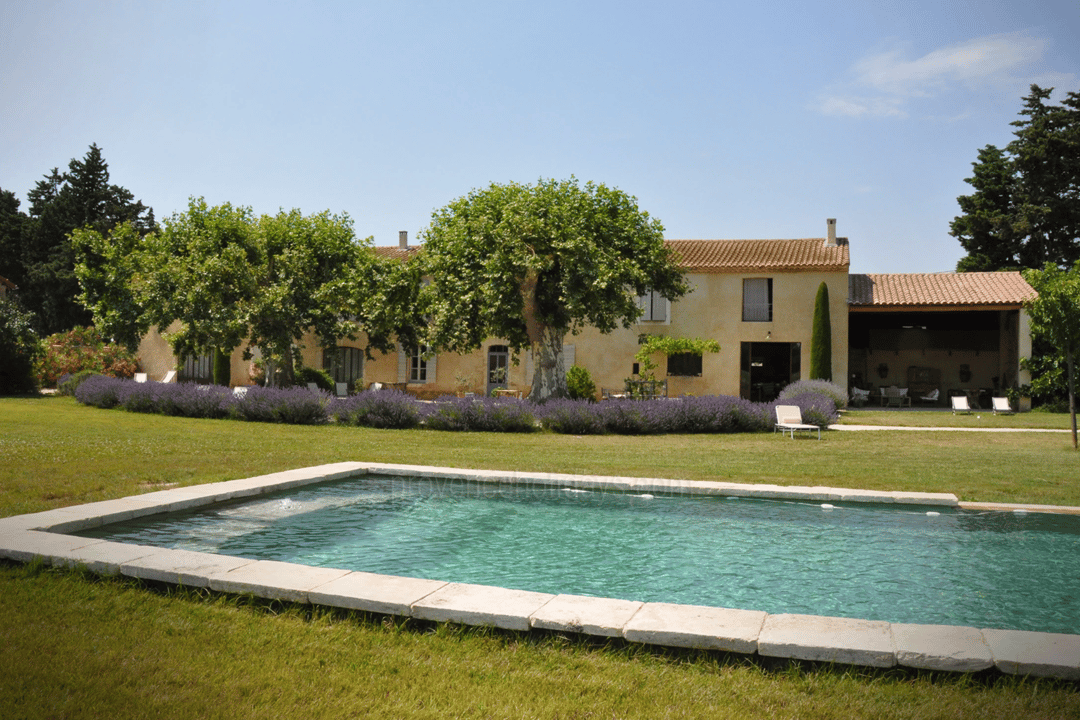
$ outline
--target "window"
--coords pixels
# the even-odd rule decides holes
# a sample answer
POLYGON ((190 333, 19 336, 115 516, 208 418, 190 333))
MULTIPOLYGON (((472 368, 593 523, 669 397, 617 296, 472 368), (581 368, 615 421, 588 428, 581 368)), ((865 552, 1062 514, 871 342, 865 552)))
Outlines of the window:
POLYGON ((335 348, 325 348, 323 354, 323 369, 330 374, 335 383, 351 383, 363 378, 363 352, 360 348, 346 347, 337 347, 335 348))
POLYGON ((742 321, 747 322, 772 322, 772 314, 773 285, 771 278, 748 278, 743 280, 743 308, 742 321))
POLYGON ((642 322, 667 322, 668 318, 668 300, 653 290, 649 289, 644 295, 638 297, 638 303, 644 312, 638 320, 642 322))
POLYGON ((418 383, 426 383, 428 380, 428 358, 424 356, 430 352, 429 346, 421 346, 412 350, 410 357, 409 382, 418 383))
POLYGON ((702 355, 694 353, 678 353, 669 356, 667 360, 667 376, 702 376, 702 355))

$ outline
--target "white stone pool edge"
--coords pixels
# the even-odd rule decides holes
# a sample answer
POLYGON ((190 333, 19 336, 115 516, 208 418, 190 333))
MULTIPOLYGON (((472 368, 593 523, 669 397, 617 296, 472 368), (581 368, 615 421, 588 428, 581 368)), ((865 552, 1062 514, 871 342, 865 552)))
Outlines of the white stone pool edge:
POLYGON ((959 506, 954 495, 615 477, 472 470, 405 465, 348 462, 294 470, 245 479, 170 489, 119 499, 0 519, 0 558, 27 563, 37 557, 55 566, 83 566, 94 573, 113 574, 232 593, 423 619, 522 630, 534 628, 622 638, 632 642, 888 668, 894 666, 970 673, 995 667, 1003 673, 1080 680, 1080 635, 888 622, 646 602, 543 593, 258 560, 89 539, 65 534, 146 515, 185 510, 236 498, 248 497, 324 481, 372 474, 534 484, 641 492, 664 492, 819 501, 866 502, 959 506))

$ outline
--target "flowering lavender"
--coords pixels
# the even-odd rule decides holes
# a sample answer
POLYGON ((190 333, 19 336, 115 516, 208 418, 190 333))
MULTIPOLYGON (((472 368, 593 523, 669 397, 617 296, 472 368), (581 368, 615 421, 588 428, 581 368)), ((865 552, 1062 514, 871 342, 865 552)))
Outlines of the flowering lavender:
POLYGON ((377 391, 366 391, 347 398, 335 400, 330 407, 329 414, 340 424, 379 428, 405 429, 417 427, 421 421, 421 403, 410 395, 398 390, 385 389, 377 391))
POLYGON ((773 424, 769 417, 772 406, 726 396, 701 396, 703 397, 663 398, 643 401, 625 400, 606 400, 599 403, 560 400, 550 401, 543 406, 542 419, 544 426, 554 432, 573 434, 595 434, 602 433, 631 434, 699 433, 756 432, 771 429, 773 424))
POLYGON ((775 427, 775 406, 780 405, 794 405, 800 407, 802 423, 825 427, 837 421, 839 417, 836 406, 829 396, 811 392, 775 401, 771 405, 771 424, 775 427))
POLYGON ((93 375, 85 379, 78 387, 75 392, 76 399, 81 403, 105 409, 113 408, 119 403, 118 393, 120 389, 121 379, 102 375, 93 375))
POLYGON ((515 398, 499 398, 477 397, 456 398, 447 396, 440 399, 428 407, 425 416, 425 427, 438 430, 461 431, 518 432, 531 432, 537 428, 537 421, 534 413, 535 405, 527 401, 515 398))
POLYGON ((328 418, 327 409, 331 401, 330 395, 323 391, 312 391, 305 387, 271 388, 252 386, 242 396, 233 396, 229 405, 229 416, 242 420, 296 424, 320 424, 326 422, 328 418))

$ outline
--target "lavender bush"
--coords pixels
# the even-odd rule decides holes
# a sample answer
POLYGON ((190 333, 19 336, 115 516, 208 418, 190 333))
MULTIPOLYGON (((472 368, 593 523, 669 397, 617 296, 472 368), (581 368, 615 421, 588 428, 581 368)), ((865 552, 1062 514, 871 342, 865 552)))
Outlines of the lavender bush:
POLYGON ((76 389, 74 395, 80 403, 100 408, 107 409, 115 407, 119 403, 118 392, 122 381, 118 378, 101 375, 92 375, 84 380, 76 389))
POLYGON ((704 396, 641 401, 627 400, 609 400, 598 403, 565 400, 549 402, 542 407, 542 422, 544 427, 558 433, 575 434, 595 434, 604 433, 627 434, 702 433, 753 432, 771 430, 775 421, 769 416, 774 407, 727 396, 704 396))
POLYGON ((272 422, 294 424, 321 424, 328 420, 328 410, 332 397, 324 391, 312 391, 305 387, 271 388, 252 386, 242 396, 234 397, 229 406, 229 415, 234 418, 251 421, 272 422))
POLYGON ((527 401, 515 398, 499 398, 477 397, 456 398, 447 396, 440 399, 428 407, 424 420, 426 427, 437 430, 460 431, 517 432, 532 432, 538 427, 534 410, 536 406, 527 401))
POLYGON ((596 410, 597 405, 586 400, 553 399, 540 406, 540 419, 544 428, 560 434, 583 435, 602 434, 606 432, 605 424, 596 410))
POLYGON ((837 421, 839 417, 836 406, 830 398, 824 395, 815 393, 805 393, 797 396, 780 399, 770 404, 771 425, 775 427, 775 406, 780 405, 794 405, 799 407, 803 423, 825 427, 837 421))
POLYGON ((848 396, 844 388, 830 381, 817 379, 819 380, 802 380, 789 384, 779 393, 778 400, 785 401, 781 404, 790 404, 787 400, 807 394, 813 394, 823 396, 833 401, 834 409, 847 407, 848 396))
POLYGON ((378 428, 401 429, 416 428, 421 422, 421 403, 411 396, 401 391, 388 389, 377 391, 366 391, 348 398, 337 400, 330 407, 330 415, 340 424, 378 428))

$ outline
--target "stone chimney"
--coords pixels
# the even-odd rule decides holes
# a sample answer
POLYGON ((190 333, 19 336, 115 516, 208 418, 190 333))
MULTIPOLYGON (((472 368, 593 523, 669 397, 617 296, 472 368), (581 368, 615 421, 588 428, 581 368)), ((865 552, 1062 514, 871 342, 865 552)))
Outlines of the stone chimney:
POLYGON ((836 219, 827 219, 827 235, 825 243, 825 246, 830 247, 837 247, 836 224, 836 219))
POLYGON ((407 231, 399 231, 399 249, 408 249, 408 235, 407 231))

